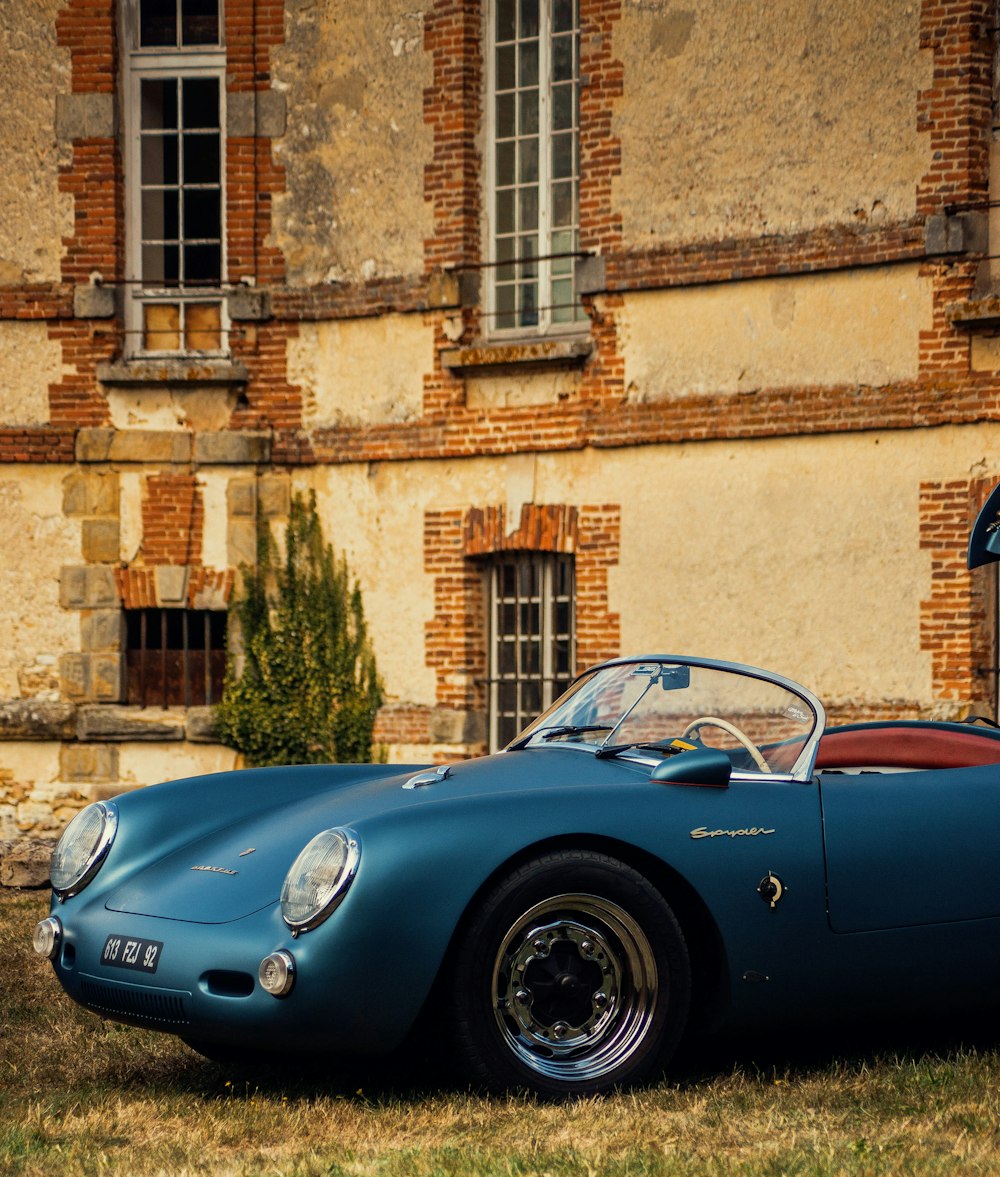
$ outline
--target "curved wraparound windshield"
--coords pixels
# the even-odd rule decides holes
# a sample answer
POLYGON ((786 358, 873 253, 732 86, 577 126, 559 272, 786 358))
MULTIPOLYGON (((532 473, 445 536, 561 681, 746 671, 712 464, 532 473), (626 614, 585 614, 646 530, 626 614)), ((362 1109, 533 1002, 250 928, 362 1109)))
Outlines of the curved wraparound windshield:
POLYGON ((731 758, 734 770, 741 772, 791 774, 817 728, 818 715, 814 703, 785 683, 750 673, 748 668, 651 660, 606 665, 584 675, 514 742, 520 747, 570 741, 603 748, 634 746, 638 752, 661 756, 684 750, 649 747, 675 740, 722 750, 731 758))

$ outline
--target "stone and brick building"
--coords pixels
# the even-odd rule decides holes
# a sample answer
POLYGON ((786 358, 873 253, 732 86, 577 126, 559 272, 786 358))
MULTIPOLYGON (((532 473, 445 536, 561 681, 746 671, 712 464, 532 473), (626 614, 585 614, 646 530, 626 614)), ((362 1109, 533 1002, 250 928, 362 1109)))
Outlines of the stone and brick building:
POLYGON ((768 665, 814 687, 835 715, 949 715, 996 708, 996 595, 991 572, 966 573, 962 547, 977 505, 1000 472, 1000 150, 996 146, 998 17, 993 0, 912 0, 907 4, 626 0, 9 0, 0 7, 0 798, 0 839, 55 830, 89 797, 235 762, 214 739, 210 713, 224 667, 225 607, 239 564, 253 558, 257 509, 280 528, 293 492, 315 490, 328 533, 358 575, 388 697, 377 730, 394 761, 470 755, 504 740, 579 667, 620 652, 698 652, 768 665))

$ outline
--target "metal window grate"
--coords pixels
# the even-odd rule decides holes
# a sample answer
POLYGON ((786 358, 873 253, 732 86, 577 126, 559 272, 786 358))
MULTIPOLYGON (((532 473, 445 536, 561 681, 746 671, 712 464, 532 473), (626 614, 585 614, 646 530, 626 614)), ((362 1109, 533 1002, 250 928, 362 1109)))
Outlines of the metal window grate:
POLYGON ((490 746, 494 749, 507 745, 530 720, 547 707, 569 685, 575 672, 574 563, 571 555, 528 552, 499 556, 490 565, 490 671, 489 686, 490 746))
POLYGON ((126 650, 127 702, 141 706, 196 706, 216 703, 221 696, 226 664, 226 614, 220 611, 152 608, 126 611, 126 650))

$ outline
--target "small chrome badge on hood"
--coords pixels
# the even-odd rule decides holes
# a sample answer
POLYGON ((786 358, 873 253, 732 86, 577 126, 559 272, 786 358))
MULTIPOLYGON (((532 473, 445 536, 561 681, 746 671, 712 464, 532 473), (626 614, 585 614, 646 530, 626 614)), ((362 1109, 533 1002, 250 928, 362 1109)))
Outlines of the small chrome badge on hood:
POLYGON ((217 866, 203 865, 195 865, 190 868, 191 870, 222 874, 232 876, 236 875, 240 872, 233 870, 217 866))

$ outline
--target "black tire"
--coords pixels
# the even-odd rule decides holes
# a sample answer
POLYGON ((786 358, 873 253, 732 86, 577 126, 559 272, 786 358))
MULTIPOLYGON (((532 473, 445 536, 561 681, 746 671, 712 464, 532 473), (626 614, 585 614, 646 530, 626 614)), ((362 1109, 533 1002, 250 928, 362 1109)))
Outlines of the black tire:
POLYGON ((685 1027, 690 1003, 690 961, 681 928, 665 899, 647 879, 626 864, 603 854, 583 850, 554 852, 524 864, 502 880, 485 898, 458 945, 452 981, 455 1040, 474 1084, 493 1090, 529 1089, 548 1097, 595 1093, 645 1080, 665 1066, 685 1027))

